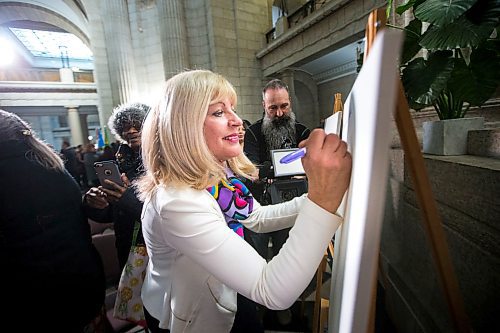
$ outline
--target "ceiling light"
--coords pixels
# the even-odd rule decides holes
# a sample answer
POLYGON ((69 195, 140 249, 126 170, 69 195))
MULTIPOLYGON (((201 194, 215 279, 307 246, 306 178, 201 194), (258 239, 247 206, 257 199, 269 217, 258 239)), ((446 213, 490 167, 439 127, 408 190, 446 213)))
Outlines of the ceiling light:
POLYGON ((0 38, 0 44, 2 51, 1 53, 0 51, 0 67, 5 67, 13 63, 14 62, 15 54, 14 50, 12 46, 6 39, 2 38, 0 38))

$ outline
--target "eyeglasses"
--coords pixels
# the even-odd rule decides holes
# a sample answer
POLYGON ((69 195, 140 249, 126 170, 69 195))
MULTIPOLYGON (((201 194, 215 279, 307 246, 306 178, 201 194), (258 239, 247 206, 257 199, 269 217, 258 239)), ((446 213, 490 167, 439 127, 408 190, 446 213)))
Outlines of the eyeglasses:
POLYGON ((284 103, 280 105, 271 105, 267 108, 269 112, 275 113, 278 109, 278 108, 283 111, 285 111, 289 109, 290 108, 290 104, 288 103, 284 103))
POLYGON ((134 129, 138 132, 142 131, 141 130, 142 124, 139 122, 133 122, 125 125, 122 130, 122 133, 127 133, 133 129, 134 129))

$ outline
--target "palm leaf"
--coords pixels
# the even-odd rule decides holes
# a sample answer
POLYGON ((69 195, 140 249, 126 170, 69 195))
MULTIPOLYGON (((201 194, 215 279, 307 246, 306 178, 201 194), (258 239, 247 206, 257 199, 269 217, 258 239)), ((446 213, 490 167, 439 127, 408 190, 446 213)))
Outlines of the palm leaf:
POLYGON ((436 100, 442 91, 446 88, 447 82, 452 72, 454 63, 451 57, 452 52, 436 52, 431 55, 427 61, 422 58, 418 58, 411 61, 402 73, 402 80, 411 108, 418 109, 430 105, 436 100))
POLYGON ((474 5, 477 0, 450 0, 446 1, 440 0, 427 0, 417 7, 414 13, 415 16, 422 21, 430 23, 439 26, 451 23, 474 5))
POLYGON ((418 7, 421 3, 425 2, 425 0, 408 0, 408 2, 396 8, 396 13, 400 15, 409 9, 418 7))
POLYGON ((425 32, 420 41, 420 45, 426 49, 435 50, 449 50, 457 48, 471 47, 475 48, 492 33, 493 29, 489 24, 475 25, 464 16, 462 16, 453 22, 445 26, 439 27, 432 24, 426 32, 425 32))
POLYGON ((397 7, 396 9, 396 13, 400 15, 409 9, 412 8, 416 1, 417 0, 409 0, 408 2, 404 4, 397 7))
POLYGON ((448 88, 455 96, 460 96, 462 100, 468 102, 472 105, 480 106, 490 98, 495 92, 500 82, 500 61, 497 52, 484 48, 479 48, 472 51, 470 65, 468 67, 462 59, 456 59, 455 68, 449 81, 448 88))
POLYGON ((409 61, 420 51, 421 47, 419 43, 421 35, 422 26, 422 22, 418 19, 414 19, 406 26, 404 30, 405 34, 404 42, 402 50, 401 60, 400 63, 403 64, 407 63, 409 61))
POLYGON ((439 117, 462 117, 467 110, 462 107, 463 103, 480 106, 496 92, 500 82, 500 41, 498 37, 492 39, 492 33, 496 28, 496 36, 500 35, 500 0, 407 0, 407 4, 397 7, 396 12, 400 14, 412 9, 416 18, 405 28, 406 36, 401 60, 402 80, 410 106, 417 110, 430 105, 438 106, 442 113, 439 117), (465 48, 471 49, 470 61, 459 58, 452 58, 453 53, 457 55, 465 48), (420 47, 428 50, 429 61, 420 57, 410 61, 418 51, 420 47), (430 26, 425 33, 421 35, 421 22, 429 22, 430 26))
POLYGON ((468 20, 477 25, 486 25, 492 27, 497 27, 500 22, 500 1, 496 0, 478 0, 474 6, 469 10, 465 14, 468 20))

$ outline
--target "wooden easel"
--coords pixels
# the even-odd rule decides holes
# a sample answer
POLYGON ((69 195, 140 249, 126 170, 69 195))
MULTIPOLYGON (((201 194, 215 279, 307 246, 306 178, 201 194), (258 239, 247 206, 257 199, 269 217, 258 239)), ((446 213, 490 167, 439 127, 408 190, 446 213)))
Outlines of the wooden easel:
MULTIPOLYGON (((431 251, 437 270, 437 276, 444 293, 446 301, 452 317, 455 332, 473 332, 466 314, 463 301, 452 265, 442 224, 431 188, 424 161, 417 138, 402 84, 398 79, 398 96, 395 115, 396 123, 410 171, 411 177, 422 213, 424 229, 429 238, 431 251)), ((386 21, 385 9, 376 9, 369 16, 366 30, 365 53, 365 60, 375 39, 377 31, 385 27, 386 21)), ((374 332, 376 289, 376 284, 372 288, 373 299, 370 314, 370 326, 367 332, 374 332)))
POLYGON ((327 260, 328 256, 334 257, 334 246, 333 241, 330 241, 321 261, 316 273, 316 285, 314 305, 313 309, 312 326, 312 333, 318 333, 323 332, 323 329, 327 323, 328 319, 328 311, 330 304, 329 300, 321 297, 321 291, 323 284, 323 273, 326 272, 327 260))
MULTIPOLYGON (((321 297, 321 291, 323 284, 323 273, 326 272, 327 260, 328 256, 334 257, 334 245, 333 240, 329 242, 328 247, 324 254, 316 273, 316 285, 314 305, 313 309, 312 326, 312 333, 318 333, 322 332, 328 320, 328 311, 330 304, 329 299, 321 297)), ((333 115, 337 112, 343 111, 343 106, 341 98, 341 93, 335 93, 334 98, 333 115)))

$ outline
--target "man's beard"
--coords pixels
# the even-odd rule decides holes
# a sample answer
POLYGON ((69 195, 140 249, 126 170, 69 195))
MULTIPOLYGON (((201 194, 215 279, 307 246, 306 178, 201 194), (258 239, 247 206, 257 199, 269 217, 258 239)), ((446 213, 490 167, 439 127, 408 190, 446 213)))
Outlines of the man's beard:
POLYGON ((263 119, 262 128, 262 132, 264 136, 269 150, 291 148, 296 146, 295 114, 291 110, 288 114, 272 119, 266 113, 263 119))

